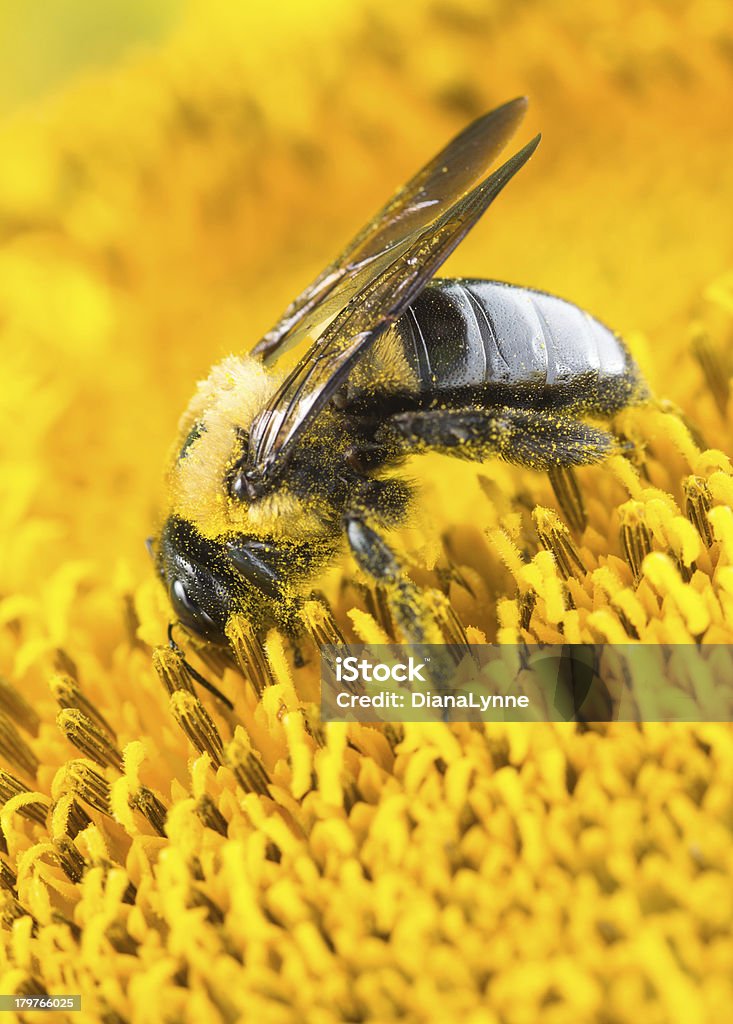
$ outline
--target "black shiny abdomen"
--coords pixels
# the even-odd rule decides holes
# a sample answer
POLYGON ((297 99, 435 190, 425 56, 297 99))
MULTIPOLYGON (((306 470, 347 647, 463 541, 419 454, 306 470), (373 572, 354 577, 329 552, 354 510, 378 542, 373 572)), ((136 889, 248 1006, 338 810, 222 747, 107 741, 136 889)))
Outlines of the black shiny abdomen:
POLYGON ((421 405, 443 398, 453 404, 462 397, 473 404, 530 404, 536 407, 567 407, 608 417, 644 392, 638 369, 622 342, 612 331, 578 307, 559 298, 522 287, 476 279, 434 280, 427 286, 394 327, 417 382, 413 397, 421 405))

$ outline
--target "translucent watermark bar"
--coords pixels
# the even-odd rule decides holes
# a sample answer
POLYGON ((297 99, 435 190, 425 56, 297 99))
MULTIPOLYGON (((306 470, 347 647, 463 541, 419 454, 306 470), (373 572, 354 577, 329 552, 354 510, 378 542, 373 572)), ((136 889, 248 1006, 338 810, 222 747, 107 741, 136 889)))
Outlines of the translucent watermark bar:
POLYGON ((501 645, 453 646, 392 644, 328 646, 321 647, 321 712, 323 721, 396 722, 424 722, 509 721, 658 722, 733 721, 733 645, 501 645))
POLYGON ((55 1011, 72 1012, 81 1010, 81 995, 77 994, 71 995, 32 994, 22 995, 16 995, 0 994, 0 1011, 30 1012, 45 1011, 55 1011))

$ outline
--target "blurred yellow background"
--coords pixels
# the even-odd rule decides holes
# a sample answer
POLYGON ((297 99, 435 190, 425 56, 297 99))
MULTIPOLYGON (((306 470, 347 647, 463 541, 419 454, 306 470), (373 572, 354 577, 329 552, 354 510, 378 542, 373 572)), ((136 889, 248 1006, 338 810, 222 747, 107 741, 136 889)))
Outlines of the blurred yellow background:
POLYGON ((116 62, 137 46, 156 44, 172 29, 185 6, 181 0, 108 0, 102 5, 83 0, 47 0, 41 5, 25 5, 9 0, 0 1, 0 117, 67 86, 72 79, 85 69, 106 67, 116 62))

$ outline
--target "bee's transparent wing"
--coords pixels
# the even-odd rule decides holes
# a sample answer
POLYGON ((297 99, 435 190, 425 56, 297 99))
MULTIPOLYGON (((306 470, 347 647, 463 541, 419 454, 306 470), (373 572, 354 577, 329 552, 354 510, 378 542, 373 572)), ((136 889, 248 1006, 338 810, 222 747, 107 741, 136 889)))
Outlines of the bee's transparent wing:
POLYGON ((527 104, 525 98, 518 98, 477 119, 460 133, 409 181, 400 188, 352 240, 341 254, 290 304, 278 322, 253 349, 253 354, 269 363, 310 335, 343 309, 363 285, 362 272, 378 261, 416 231, 435 221, 448 204, 452 204, 477 183, 504 147, 523 117, 527 104))
POLYGON ((358 292, 329 324, 285 380, 267 407, 254 423, 250 436, 250 475, 253 483, 263 485, 275 478, 282 468, 294 443, 343 382, 357 360, 380 334, 401 315, 506 184, 528 159, 539 142, 539 134, 497 170, 447 209, 433 222, 417 229, 371 261, 357 273, 358 292))

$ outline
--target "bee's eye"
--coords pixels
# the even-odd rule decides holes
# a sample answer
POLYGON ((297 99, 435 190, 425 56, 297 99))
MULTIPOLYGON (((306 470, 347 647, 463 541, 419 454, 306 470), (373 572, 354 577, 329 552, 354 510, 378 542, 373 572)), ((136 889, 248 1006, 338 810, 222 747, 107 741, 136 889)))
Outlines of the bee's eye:
POLYGON ((200 632, 215 628, 214 621, 207 611, 193 600, 185 585, 180 579, 175 579, 171 586, 171 602, 181 623, 200 632))
POLYGON ((173 581, 171 589, 173 601, 176 607, 180 606, 187 612, 194 615, 199 612, 199 608, 192 600, 181 580, 177 579, 173 581))

